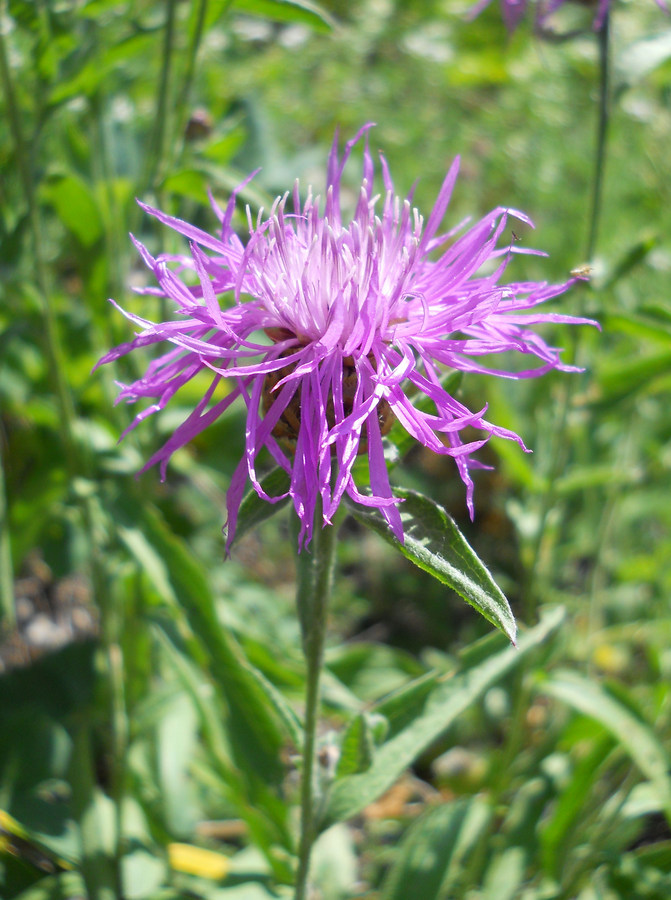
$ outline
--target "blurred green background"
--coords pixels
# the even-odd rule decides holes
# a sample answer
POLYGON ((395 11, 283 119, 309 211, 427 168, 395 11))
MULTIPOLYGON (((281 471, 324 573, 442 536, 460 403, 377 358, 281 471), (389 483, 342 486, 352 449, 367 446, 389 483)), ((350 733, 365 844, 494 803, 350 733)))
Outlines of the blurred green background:
MULTIPOLYGON (((163 485, 154 469, 135 480, 134 473, 193 407, 199 386, 188 386, 164 412, 116 445, 134 410, 114 404, 116 386, 142 371, 138 358, 90 374, 107 347, 130 339, 133 327, 106 302, 108 296, 147 319, 170 315, 159 300, 130 292, 148 279, 127 235, 131 230, 153 251, 180 252, 180 238, 140 212, 135 197, 213 230, 206 189, 222 204, 251 169, 263 167, 242 197, 256 211, 294 183, 323 188, 326 155, 337 126, 343 141, 373 120, 372 147, 384 149, 399 195, 417 185, 413 200, 426 216, 453 156, 461 154, 461 173, 445 225, 505 204, 526 211, 538 227, 517 232, 524 245, 548 250, 549 258, 519 257, 508 270, 512 279, 563 280, 585 262, 597 116, 598 54, 589 6, 566 5, 552 22, 557 33, 581 32, 571 40, 541 41, 528 20, 509 38, 494 4, 472 23, 458 0, 328 0, 320 5, 274 1, 15 0, 0 4, 2 98, 0 110, 0 591, 3 625, 0 649, 0 897, 27 900, 76 897, 249 900, 290 895, 296 785, 291 706, 300 709, 303 675, 294 605, 294 562, 286 512, 246 535, 226 562, 222 534, 226 486, 243 447, 244 417, 236 408, 175 456, 163 485), (228 858, 227 873, 208 877, 204 861, 179 862, 175 843, 203 846, 228 858)), ((446 505, 509 598, 522 627, 534 627, 543 611, 557 617, 532 647, 467 691, 466 710, 417 746, 413 765, 381 800, 324 833, 314 869, 321 897, 503 900, 671 897, 670 683, 671 504, 668 393, 671 382, 671 23, 652 2, 618 3, 612 20, 612 110, 602 217, 591 282, 559 298, 554 310, 596 316, 604 330, 545 329, 587 372, 516 383, 469 375, 460 386, 460 399, 523 435, 534 456, 495 438, 481 455, 495 470, 476 475, 476 523, 467 521, 463 488, 453 464, 416 447, 393 473, 397 483, 421 490, 446 505)), ((414 684, 406 702, 423 706, 427 679, 481 671, 506 645, 476 613, 351 520, 343 526, 327 661, 323 754, 338 754, 343 725, 353 713, 369 715, 375 745, 375 714, 394 723, 394 691, 414 684)), ((356 197, 359 156, 345 174, 356 197)))

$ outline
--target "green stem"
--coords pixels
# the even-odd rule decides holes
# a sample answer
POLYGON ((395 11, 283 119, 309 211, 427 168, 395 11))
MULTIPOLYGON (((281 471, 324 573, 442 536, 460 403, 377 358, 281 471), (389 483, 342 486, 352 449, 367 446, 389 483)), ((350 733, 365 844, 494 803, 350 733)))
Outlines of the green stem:
POLYGON ((599 85, 599 113, 597 127, 596 151, 589 232, 587 247, 587 258, 588 262, 593 259, 596 248, 600 220, 602 208, 603 188, 603 181, 605 166, 610 114, 610 74, 609 49, 610 27, 609 16, 607 12, 603 24, 598 34, 600 80, 599 85))
MULTIPOLYGON (((69 390, 63 375, 62 356, 56 328, 56 320, 42 248, 41 219, 35 194, 30 150, 24 138, 22 124, 7 55, 3 31, 0 27, 0 78, 6 101, 7 115, 20 179, 28 211, 29 228, 33 246, 33 255, 35 274, 44 323, 46 351, 51 381, 54 386, 59 410, 59 417, 67 467, 72 475, 76 473, 76 448, 73 435, 74 410, 69 390)), ((7 16, 6 2, 1 2, 0 7, 0 19, 7 16)))
POLYGON ((4 469, 2 457, 2 446, 0 441, 0 635, 4 629, 9 630, 13 628, 16 622, 13 584, 13 573, 8 516, 5 488, 4 469))
POLYGON ((149 147, 145 176, 141 183, 151 189, 160 181, 163 171, 166 137, 168 130, 168 97, 174 52, 176 0, 168 0, 167 5, 166 20, 162 56, 162 61, 157 98, 153 132, 149 147))
MULTIPOLYGON (((535 613, 535 587, 548 517, 556 502, 556 482, 564 467, 568 443, 567 436, 568 416, 575 386, 574 379, 569 379, 563 387, 555 420, 557 424, 554 431, 549 470, 547 475, 548 485, 542 498, 538 526, 531 551, 531 557, 522 588, 523 606, 529 622, 535 613)), ((595 254, 602 208, 603 186, 610 115, 610 56, 609 51, 610 29, 609 17, 607 13, 603 25, 597 36, 599 51, 599 109, 589 230, 587 246, 587 260, 591 261, 595 254)), ((579 365, 580 332, 573 328, 568 338, 570 354, 575 364, 579 365)))
POLYGON ((321 503, 317 503, 314 532, 310 551, 304 549, 299 558, 298 567, 297 604, 302 633, 303 648, 306 661, 306 695, 301 792, 301 810, 299 860, 295 894, 295 900, 304 900, 307 891, 311 852, 316 835, 316 744, 320 694, 320 681, 323 661, 328 602, 330 596, 336 544, 336 528, 332 525, 323 527, 321 503))
POLYGON ((529 560, 521 583, 521 603, 526 623, 530 626, 536 619, 537 609, 536 583, 538 575, 548 519, 557 501, 556 483, 565 467, 566 462, 568 441, 567 434, 568 417, 571 400, 573 393, 570 378, 576 376, 569 376, 561 386, 561 392, 557 402, 556 425, 553 430, 550 451, 550 462, 546 476, 546 486, 542 495, 538 515, 538 524, 533 541, 529 560))
MULTIPOLYGON (((195 16, 195 22, 190 37, 187 53, 187 62, 176 108, 179 119, 180 134, 182 138, 182 150, 184 143, 184 137, 191 90, 195 74, 197 56, 202 37, 207 9, 207 0, 200 0, 195 16)), ((227 12, 230 2, 228 2, 219 14, 220 19, 227 12)))

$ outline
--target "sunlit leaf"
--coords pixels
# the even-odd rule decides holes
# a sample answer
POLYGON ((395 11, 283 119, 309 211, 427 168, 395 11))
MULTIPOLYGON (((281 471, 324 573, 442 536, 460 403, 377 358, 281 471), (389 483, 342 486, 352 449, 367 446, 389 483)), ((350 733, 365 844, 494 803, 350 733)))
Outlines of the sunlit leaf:
MULTIPOLYGON (((165 591, 166 572, 170 590, 166 599, 172 602, 176 600, 184 611, 193 631, 209 654, 209 661, 218 686, 230 707, 229 727, 234 738, 238 762, 251 772, 263 771, 269 782, 284 775, 279 753, 283 740, 281 726, 264 678, 248 664, 234 639, 217 618, 211 591, 203 572, 176 535, 172 534, 155 511, 146 505, 137 511, 143 529, 139 532, 127 527, 121 532, 128 547, 144 567, 150 561, 149 573, 163 569, 161 583, 165 591), (147 554, 147 545, 152 548, 151 558, 147 554)), ((126 515, 119 514, 120 525, 126 515)))
POLYGON ((394 862, 382 887, 381 900, 435 900, 439 897, 456 896, 454 889, 459 883, 465 864, 490 820, 492 811, 485 801, 475 797, 461 799, 443 804, 425 814, 411 826, 394 858, 394 862))
POLYGON ((403 500, 399 507, 405 535, 403 543, 399 542, 377 510, 347 501, 350 513, 360 522, 375 531, 413 563, 454 590, 493 624, 500 628, 514 643, 516 632, 516 624, 508 602, 484 564, 477 556, 457 527, 453 519, 435 502, 413 491, 398 488, 395 495, 403 500))
POLYGON ((623 86, 630 86, 645 77, 661 65, 671 58, 671 30, 667 30, 642 37, 620 50, 617 56, 617 73, 623 86))
POLYGON ((334 23, 328 12, 310 0, 235 0, 235 8, 247 14, 268 18, 274 21, 305 24, 317 31, 328 32, 334 23))
POLYGON ((437 685, 418 716, 376 751, 372 766, 364 773, 344 777, 333 785, 328 796, 322 822, 322 828, 357 814, 389 788, 412 763, 439 737, 453 724, 458 717, 505 674, 521 662, 529 652, 540 645, 562 623, 564 616, 563 609, 555 609, 544 617, 540 624, 521 636, 518 649, 509 646, 478 665, 437 685))
POLYGON ((63 900, 63 898, 85 897, 85 884, 79 872, 62 872, 41 879, 35 884, 14 897, 13 900, 63 900))
POLYGON ((599 401, 618 401, 637 393, 653 388, 656 379, 671 375, 671 351, 667 351, 610 362, 598 373, 598 383, 601 390, 599 401))
POLYGON ((83 247, 91 247, 102 235, 102 220, 92 191, 82 178, 74 174, 70 173, 49 180, 43 187, 42 191, 44 198, 53 208, 67 229, 72 232, 83 247))
POLYGON ((671 820, 671 785, 669 757, 651 727, 633 714, 631 710, 603 686, 572 671, 555 675, 539 684, 540 691, 566 703, 581 713, 595 719, 611 733, 636 764, 645 777, 651 781, 659 795, 661 804, 671 820))
POLYGON ((336 770, 336 777, 338 778, 365 771, 371 767, 374 750, 374 745, 366 717, 362 714, 358 714, 350 723, 344 734, 341 745, 341 751, 336 770))

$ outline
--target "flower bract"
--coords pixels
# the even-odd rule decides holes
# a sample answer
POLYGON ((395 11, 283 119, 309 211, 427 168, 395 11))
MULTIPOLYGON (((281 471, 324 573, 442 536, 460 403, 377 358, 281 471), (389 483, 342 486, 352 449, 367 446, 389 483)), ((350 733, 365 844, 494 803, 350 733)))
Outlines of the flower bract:
POLYGON ((392 494, 385 457, 384 437, 395 420, 426 448, 452 457, 466 488, 466 503, 473 516, 473 469, 482 466, 472 455, 493 435, 522 443, 520 436, 487 420, 486 405, 472 411, 443 387, 445 371, 458 370, 516 379, 537 376, 554 369, 574 371, 532 328, 540 323, 583 323, 589 320, 540 311, 541 305, 563 293, 576 279, 560 284, 505 280, 507 268, 519 254, 540 252, 521 249, 506 237, 511 219, 531 224, 523 213, 499 206, 473 224, 466 222, 443 234, 440 230, 457 176, 459 159, 451 165, 426 223, 410 200, 396 197, 386 159, 380 153, 381 193, 374 193, 374 160, 368 145, 368 124, 338 153, 337 134, 328 159, 325 197, 300 196, 299 184, 254 219, 247 207, 248 235, 243 242, 232 225, 239 186, 223 211, 212 201, 220 227, 214 235, 142 204, 148 213, 189 240, 189 254, 152 256, 142 244, 134 242, 158 285, 139 292, 162 296, 174 306, 174 318, 158 323, 124 311, 138 329, 134 339, 108 352, 99 363, 108 363, 136 349, 159 343, 165 348, 134 383, 120 385, 120 401, 149 401, 126 431, 165 406, 184 385, 203 371, 209 375, 209 386, 190 414, 144 467, 158 464, 163 478, 171 455, 218 419, 236 401, 247 409, 243 451, 227 492, 229 546, 247 481, 269 503, 282 498, 265 494, 257 468, 262 449, 289 474, 289 494, 301 523, 300 545, 310 541, 317 507, 328 524, 346 494, 357 503, 377 508, 399 540, 404 538, 399 502, 392 494), (351 218, 345 218, 340 204, 343 174, 354 146, 364 137, 362 178, 351 218), (486 365, 486 356, 510 351, 523 362, 512 371, 486 365), (351 469, 360 454, 367 460, 369 490, 356 485, 351 469))

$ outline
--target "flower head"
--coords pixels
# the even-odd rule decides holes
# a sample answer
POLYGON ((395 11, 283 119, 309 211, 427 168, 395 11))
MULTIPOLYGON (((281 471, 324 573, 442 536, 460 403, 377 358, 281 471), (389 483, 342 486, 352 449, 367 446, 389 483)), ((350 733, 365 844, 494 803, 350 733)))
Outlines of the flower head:
POLYGON ((530 327, 543 322, 583 323, 587 320, 537 310, 542 303, 564 292, 571 283, 501 282, 515 253, 538 253, 500 244, 510 217, 532 224, 523 213, 500 207, 466 229, 467 222, 443 235, 439 231, 457 175, 459 160, 451 165, 426 224, 410 201, 396 197, 386 161, 380 153, 384 193, 373 194, 374 164, 368 145, 366 125, 338 157, 337 135, 328 159, 324 207, 310 192, 302 204, 296 182, 289 212, 287 194, 275 201, 267 217, 260 211, 255 221, 247 208, 249 237, 244 244, 231 226, 238 188, 223 211, 212 201, 221 229, 217 237, 143 204, 146 211, 190 240, 190 256, 153 256, 136 240, 138 250, 159 284, 143 291, 167 297, 176 307, 175 319, 156 324, 124 311, 140 329, 133 340, 110 351, 99 363, 107 363, 139 347, 166 341, 170 348, 150 364, 143 378, 121 388, 119 399, 131 402, 148 398, 152 403, 135 417, 127 431, 164 406, 197 373, 211 372, 210 387, 192 412, 144 467, 159 463, 163 478, 170 456, 218 418, 239 397, 246 406, 245 450, 228 489, 228 538, 231 542, 247 478, 260 496, 272 503, 282 498, 265 495, 255 465, 263 447, 290 476, 289 494, 302 524, 300 543, 309 542, 319 497, 325 523, 331 519, 345 494, 358 503, 378 508, 399 540, 404 536, 397 502, 391 491, 382 441, 394 418, 418 441, 437 453, 452 456, 466 488, 468 509, 473 516, 473 484, 469 470, 482 465, 471 457, 493 435, 523 443, 519 436, 486 420, 486 406, 474 413, 448 393, 440 383, 445 368, 522 379, 552 370, 576 371, 530 327), (343 171, 353 149, 364 133, 363 178, 351 222, 343 220, 340 195, 343 171), (505 350, 533 359, 537 365, 514 373, 485 367, 480 359, 505 350), (352 466, 362 451, 368 458, 370 492, 363 493, 353 481, 352 466), (429 398, 433 412, 421 411, 409 400, 408 391, 429 398), (467 425, 481 431, 481 438, 464 443, 460 434, 467 425))
MULTIPOLYGON (((525 14, 528 5, 528 0, 501 0, 501 11, 505 25, 509 32, 514 31, 525 14)), ((595 15, 592 28, 596 31, 600 31, 603 26, 611 5, 611 0, 573 0, 585 6, 592 6, 595 10, 595 15)), ((549 16, 566 3, 569 0, 538 0, 536 21, 538 28, 542 32, 549 16)), ((479 0, 469 13, 469 18, 474 18, 486 7, 490 5, 493 0, 479 0)), ((654 0, 664 12, 670 12, 666 0, 654 0)))
MULTIPOLYGON (((517 27, 524 15, 528 4, 528 0, 501 0, 501 12, 504 23, 509 32, 512 33, 517 27)), ((491 4, 492 0, 479 0, 470 10, 468 14, 469 20, 478 16, 485 8, 491 4)))

